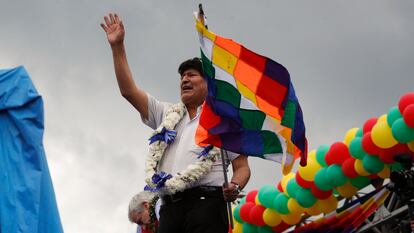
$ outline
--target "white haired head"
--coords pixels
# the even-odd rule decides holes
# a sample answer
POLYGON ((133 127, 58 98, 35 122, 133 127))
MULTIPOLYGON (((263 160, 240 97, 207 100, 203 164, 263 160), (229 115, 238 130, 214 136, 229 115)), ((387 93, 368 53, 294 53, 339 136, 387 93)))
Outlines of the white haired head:
POLYGON ((128 215, 129 221, 133 222, 133 221, 132 217, 134 213, 136 214, 141 213, 144 209, 143 203, 149 203, 155 197, 155 193, 147 191, 142 191, 137 194, 133 196, 129 204, 128 211, 128 215))

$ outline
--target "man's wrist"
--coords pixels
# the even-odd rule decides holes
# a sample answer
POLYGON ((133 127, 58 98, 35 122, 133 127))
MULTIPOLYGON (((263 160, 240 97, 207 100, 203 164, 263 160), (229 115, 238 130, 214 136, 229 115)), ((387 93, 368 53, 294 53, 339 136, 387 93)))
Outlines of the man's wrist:
POLYGON ((230 183, 234 185, 235 185, 237 191, 240 193, 242 190, 241 186, 236 182, 232 181, 230 183))

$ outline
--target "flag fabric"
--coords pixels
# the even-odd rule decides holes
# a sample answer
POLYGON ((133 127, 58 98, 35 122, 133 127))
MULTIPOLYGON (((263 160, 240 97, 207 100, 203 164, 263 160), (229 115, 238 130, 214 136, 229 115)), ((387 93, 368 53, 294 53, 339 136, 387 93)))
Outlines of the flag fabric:
POLYGON ((200 123, 196 133, 196 143, 200 145, 212 145, 241 154, 260 157, 282 163, 287 169, 284 173, 288 172, 296 158, 301 157, 301 165, 306 165, 307 146, 302 111, 295 93, 288 70, 280 64, 264 56, 255 53, 230 39, 219 36, 208 30, 203 21, 195 17, 197 30, 199 35, 204 76, 208 84, 208 94, 200 118, 200 123))
POLYGON ((0 70, 0 233, 63 233, 52 183, 46 159, 42 141, 44 127, 43 118, 43 102, 41 97, 37 92, 29 76, 23 66, 12 69, 0 70))

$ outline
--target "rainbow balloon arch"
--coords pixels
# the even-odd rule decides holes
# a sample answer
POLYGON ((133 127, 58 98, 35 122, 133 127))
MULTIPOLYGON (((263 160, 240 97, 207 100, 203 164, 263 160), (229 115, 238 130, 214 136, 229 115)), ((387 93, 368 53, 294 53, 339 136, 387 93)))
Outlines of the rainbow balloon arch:
MULTIPOLYGON (((297 225, 310 216, 317 216, 321 214, 325 216, 307 225, 313 225, 317 222, 321 223, 329 216, 337 216, 338 199, 345 198, 350 199, 360 190, 371 184, 372 180, 389 178, 391 171, 402 170, 402 165, 394 160, 394 156, 400 154, 410 154, 414 159, 414 93, 406 93, 400 99, 397 106, 390 108, 388 113, 376 118, 371 118, 366 121, 361 128, 351 128, 345 135, 344 141, 334 143, 330 145, 322 145, 308 153, 307 166, 298 168, 296 172, 284 176, 277 185, 266 185, 257 190, 251 190, 247 194, 233 210, 233 215, 235 222, 233 233, 255 233, 282 232, 294 225, 297 225)), ((376 194, 369 203, 361 204, 360 208, 366 208, 373 212, 372 203, 376 208, 385 200, 387 193, 383 191, 376 194)), ((295 233, 307 227, 303 225, 295 228, 295 233)), ((368 211, 363 214, 368 219, 368 211)))

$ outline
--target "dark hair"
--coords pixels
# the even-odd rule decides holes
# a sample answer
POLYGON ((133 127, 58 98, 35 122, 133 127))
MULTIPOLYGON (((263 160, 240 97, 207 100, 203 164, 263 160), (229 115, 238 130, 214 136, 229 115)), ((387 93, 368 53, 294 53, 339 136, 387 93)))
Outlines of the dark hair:
POLYGON ((201 59, 197 57, 193 57, 195 58, 189 59, 181 63, 178 69, 178 73, 182 76, 184 72, 190 69, 198 70, 197 71, 201 74, 199 75, 203 75, 203 71, 202 66, 201 59))

